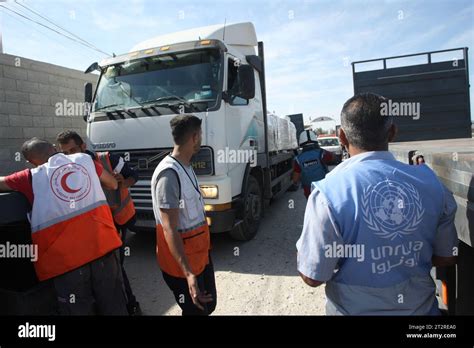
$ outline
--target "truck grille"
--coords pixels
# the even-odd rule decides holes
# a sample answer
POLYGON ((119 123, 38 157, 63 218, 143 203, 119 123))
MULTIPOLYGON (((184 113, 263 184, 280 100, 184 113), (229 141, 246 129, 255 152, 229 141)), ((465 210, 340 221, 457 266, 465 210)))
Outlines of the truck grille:
POLYGON ((112 153, 117 154, 123 157, 127 162, 130 167, 138 172, 140 180, 146 180, 151 181, 152 176, 155 169, 160 162, 166 155, 173 150, 169 148, 167 149, 161 149, 139 150, 117 151, 110 152, 112 153))
MULTIPOLYGON (((127 162, 130 167, 138 172, 139 176, 139 181, 129 189, 136 209, 137 219, 137 225, 141 225, 139 221, 147 221, 154 220, 152 205, 151 188, 151 179, 157 166, 166 155, 172 152, 172 148, 160 149, 123 150, 109 152, 122 156, 127 162)), ((213 150, 209 147, 202 147, 200 152, 195 155, 191 161, 197 175, 211 175, 214 173, 213 158, 213 150)))

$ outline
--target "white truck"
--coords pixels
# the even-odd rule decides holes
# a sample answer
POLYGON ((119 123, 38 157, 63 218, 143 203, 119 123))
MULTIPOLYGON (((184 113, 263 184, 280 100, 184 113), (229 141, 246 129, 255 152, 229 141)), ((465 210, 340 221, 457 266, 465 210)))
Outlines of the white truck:
POLYGON ((150 183, 152 173, 162 158, 171 151, 173 144, 169 122, 178 113, 193 114, 202 119, 203 141, 201 150, 192 160, 206 204, 205 208, 211 232, 228 232, 237 240, 249 240, 255 236, 264 210, 273 198, 286 191, 291 184, 292 161, 297 147, 295 128, 288 120, 276 120, 275 116, 267 114, 265 86, 264 43, 258 41, 253 24, 248 22, 199 28, 157 37, 138 44, 129 53, 108 58, 90 66, 86 73, 97 70, 101 73, 95 93, 91 84, 85 84, 85 101, 92 103, 90 112, 86 117, 89 148, 95 151, 108 151, 119 154, 139 171, 140 179, 130 190, 137 212, 136 230, 154 228, 150 183))

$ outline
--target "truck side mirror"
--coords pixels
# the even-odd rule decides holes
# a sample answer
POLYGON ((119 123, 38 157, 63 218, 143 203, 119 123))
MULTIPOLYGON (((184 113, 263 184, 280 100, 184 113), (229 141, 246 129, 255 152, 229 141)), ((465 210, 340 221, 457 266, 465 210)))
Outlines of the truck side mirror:
POLYGON ((235 95, 242 98, 247 100, 255 98, 255 79, 254 70, 252 66, 248 65, 240 65, 237 72, 237 91, 235 91, 235 95))
POLYGON ((84 116, 83 117, 84 121, 87 121, 89 114, 90 111, 89 108, 92 102, 93 94, 93 88, 92 83, 88 82, 87 81, 84 85, 84 99, 86 106, 86 112, 84 116))
POLYGON ((93 63, 86 69, 84 73, 86 74, 90 73, 94 71, 99 71, 100 69, 100 67, 96 61, 95 63, 93 63))

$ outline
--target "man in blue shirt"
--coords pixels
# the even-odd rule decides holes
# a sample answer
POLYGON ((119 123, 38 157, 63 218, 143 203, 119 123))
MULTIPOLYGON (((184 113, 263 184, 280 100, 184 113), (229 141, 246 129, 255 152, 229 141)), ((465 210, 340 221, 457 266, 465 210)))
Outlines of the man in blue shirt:
POLYGON ((341 115, 340 141, 348 150, 351 157, 338 166, 322 180, 315 183, 306 208, 302 234, 297 243, 298 255, 297 265, 300 275, 307 284, 314 287, 326 283, 327 315, 439 315, 435 291, 435 285, 430 275, 431 266, 446 266, 455 264, 458 240, 454 222, 456 206, 452 193, 447 190, 427 165, 411 166, 397 161, 388 150, 388 144, 397 133, 391 117, 380 115, 381 106, 388 101, 383 97, 367 93, 352 97, 344 105, 341 115))
POLYGON ((300 180, 303 187, 305 197, 308 198, 311 191, 311 183, 323 179, 328 172, 327 165, 333 161, 333 157, 331 153, 321 148, 318 143, 316 135, 313 131, 305 130, 300 135, 300 139, 299 143, 302 149, 301 153, 295 157, 293 168, 293 175, 292 179, 294 187, 297 187, 300 180))

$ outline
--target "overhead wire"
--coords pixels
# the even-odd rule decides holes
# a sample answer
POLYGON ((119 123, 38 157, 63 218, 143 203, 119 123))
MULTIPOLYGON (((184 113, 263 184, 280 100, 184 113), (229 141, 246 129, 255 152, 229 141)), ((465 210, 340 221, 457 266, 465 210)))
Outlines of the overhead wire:
POLYGON ((110 54, 103 51, 102 50, 91 47, 85 43, 81 41, 69 36, 64 34, 57 30, 46 25, 27 16, 21 13, 3 5, 4 4, 0 4, 0 7, 13 13, 29 21, 55 32, 55 33, 75 42, 84 46, 90 49, 92 49, 108 56, 112 56, 110 54))
POLYGON ((23 4, 21 3, 16 0, 14 0, 15 3, 20 6, 39 17, 65 32, 67 33, 73 37, 79 40, 91 48, 95 50, 103 53, 108 55, 108 53, 104 52, 89 42, 68 30, 64 28, 57 24, 49 18, 28 6, 29 5, 23 4))
MULTIPOLYGON (((91 52, 86 53, 77 49, 73 47, 68 47, 62 44, 61 42, 42 31, 38 28, 34 26, 31 26, 32 29, 45 37, 49 40, 57 44, 61 45, 63 49, 68 50, 70 50, 92 61, 93 60, 97 60, 97 56, 93 56, 95 55, 91 52)), ((32 24, 23 19, 17 16, 15 16, 7 12, 2 12, 6 15, 16 21, 24 25, 30 25, 32 24)), ((22 31, 25 32, 26 34, 26 31, 22 31)))

